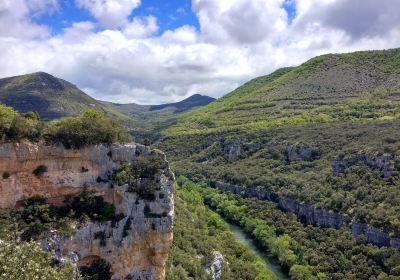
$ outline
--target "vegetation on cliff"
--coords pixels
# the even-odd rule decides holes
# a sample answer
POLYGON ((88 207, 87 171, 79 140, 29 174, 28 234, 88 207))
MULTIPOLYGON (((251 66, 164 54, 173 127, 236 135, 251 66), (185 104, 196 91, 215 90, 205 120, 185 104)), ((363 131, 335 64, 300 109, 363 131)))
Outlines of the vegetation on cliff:
POLYGON ((0 213, 0 240, 22 240, 24 241, 35 240, 44 236, 42 235, 56 229, 60 233, 66 236, 72 236, 78 223, 85 223, 90 220, 100 222, 104 222, 117 219, 114 205, 105 202, 103 198, 94 194, 93 192, 84 189, 80 195, 66 198, 63 206, 55 206, 48 203, 43 198, 36 196, 29 198, 23 203, 22 207, 13 210, 7 209, 2 209, 0 213))
POLYGON ((72 263, 67 263, 61 266, 54 266, 52 256, 50 253, 45 253, 37 244, 33 242, 17 244, 13 243, 0 242, 0 279, 36 280, 77 280, 81 278, 74 273, 74 268, 72 263))
POLYGON ((59 143, 68 148, 79 148, 88 145, 104 143, 106 144, 130 142, 131 138, 122 125, 117 122, 113 119, 106 117, 99 111, 93 109, 89 109, 79 116, 65 118, 55 121, 49 123, 45 123, 40 120, 40 116, 34 112, 29 112, 23 116, 11 108, 0 104, 0 138, 2 142, 29 140, 34 142, 41 141, 45 141, 48 143, 59 143))

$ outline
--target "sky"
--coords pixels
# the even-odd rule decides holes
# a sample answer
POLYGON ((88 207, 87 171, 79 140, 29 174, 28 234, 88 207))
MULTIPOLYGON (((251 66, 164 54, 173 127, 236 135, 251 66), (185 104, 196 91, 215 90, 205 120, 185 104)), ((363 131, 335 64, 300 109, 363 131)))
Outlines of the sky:
POLYGON ((328 53, 339 53, 363 50, 396 48, 400 46, 400 0, 394 0, 0 0, 0 77, 5 77, 43 71, 72 82, 94 98, 120 103, 158 104, 177 101, 197 93, 218 97, 222 96, 254 77, 268 74, 281 67, 298 65, 315 56, 328 53))

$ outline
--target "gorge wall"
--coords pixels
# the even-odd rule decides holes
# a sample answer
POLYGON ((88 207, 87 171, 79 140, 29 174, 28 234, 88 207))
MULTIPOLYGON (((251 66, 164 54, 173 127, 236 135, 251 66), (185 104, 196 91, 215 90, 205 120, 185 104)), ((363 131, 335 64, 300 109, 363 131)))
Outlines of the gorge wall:
POLYGON ((380 246, 392 247, 400 250, 400 238, 396 238, 392 237, 387 233, 377 228, 368 226, 361 223, 353 222, 349 219, 344 218, 339 214, 329 210, 316 208, 307 203, 302 203, 289 198, 280 197, 274 193, 266 190, 261 186, 248 187, 219 182, 214 182, 210 185, 222 191, 241 195, 245 197, 254 198, 261 200, 274 202, 281 210, 295 214, 302 223, 322 227, 339 229, 347 224, 351 229, 352 234, 356 237, 365 236, 366 241, 375 245, 380 246))
MULTIPOLYGON (((53 231, 40 241, 43 248, 53 253, 55 258, 62 262, 68 258, 78 265, 85 265, 97 259, 105 260, 111 265, 112 279, 118 280, 127 279, 165 279, 165 264, 169 249, 172 243, 174 210, 173 205, 173 190, 174 176, 163 153, 138 144, 95 145, 76 150, 66 149, 62 146, 50 146, 28 143, 0 144, 0 208, 16 208, 27 198, 38 195, 46 199, 48 203, 59 205, 63 203, 65 197, 79 194, 83 188, 91 190, 115 206, 116 213, 122 217, 119 221, 97 222, 91 221, 77 226, 74 236, 66 237, 53 231), (122 163, 127 161, 134 165, 140 164, 139 158, 151 157, 158 161, 160 167, 155 176, 154 191, 150 199, 130 190, 127 184, 121 186, 113 184, 111 177, 120 167, 122 163), (98 239, 99 233, 103 236, 102 240, 98 239)), ((139 178, 137 184, 145 184, 147 180, 139 178)))

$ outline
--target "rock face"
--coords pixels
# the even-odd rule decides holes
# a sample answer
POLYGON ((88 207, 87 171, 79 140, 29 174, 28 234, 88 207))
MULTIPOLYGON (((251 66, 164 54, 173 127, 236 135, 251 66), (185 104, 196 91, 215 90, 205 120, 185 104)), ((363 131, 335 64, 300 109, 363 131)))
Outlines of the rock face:
POLYGON ((349 168, 358 163, 362 163, 366 165, 372 169, 380 170, 382 178, 389 178, 394 170, 395 166, 400 164, 391 156, 383 156, 362 154, 358 154, 351 157, 351 158, 346 160, 341 157, 335 157, 332 161, 332 166, 333 174, 335 175, 339 173, 343 173, 349 168))
POLYGON ((92 190, 109 202, 114 204, 117 213, 124 218, 116 222, 107 222, 103 223, 91 222, 79 226, 73 236, 68 238, 55 233, 50 235, 41 242, 43 248, 52 252, 57 260, 62 261, 68 258, 80 265, 86 265, 98 259, 102 259, 111 264, 114 279, 164 279, 165 275, 164 267, 169 249, 172 243, 172 235, 174 213, 173 208, 173 188, 174 176, 170 169, 163 153, 138 144, 113 145, 109 146, 103 145, 90 146, 79 150, 68 150, 60 146, 46 146, 38 144, 2 144, 0 148, 0 181, 0 208, 12 208, 18 206, 26 198, 36 195, 46 198, 48 203, 59 204, 63 203, 65 196, 79 194, 84 186, 92 190), (129 161, 133 164, 138 164, 137 158, 150 156, 157 158, 160 162, 161 168, 157 174, 153 200, 144 199, 134 192, 128 191, 128 185, 118 186, 113 186, 109 179, 112 173, 119 168, 122 162, 129 161))
POLYGON ((213 280, 220 280, 221 278, 223 268, 224 264, 224 257, 219 251, 215 251, 213 252, 214 258, 213 262, 206 267, 206 272, 210 275, 213 280))
POLYGON ((317 150, 309 147, 296 145, 289 145, 284 152, 284 156, 285 156, 287 161, 289 162, 305 160, 303 161, 312 161, 318 159, 320 156, 320 152, 317 150))
POLYGON ((228 145, 222 144, 224 151, 224 153, 229 162, 232 162, 238 160, 243 153, 250 152, 254 152, 260 149, 261 145, 257 143, 234 143, 228 145))
POLYGON ((214 182, 210 185, 222 191, 242 195, 245 197, 256 198, 260 200, 275 202, 281 210, 295 214, 302 223, 322 227, 339 229, 345 225, 349 225, 354 236, 358 237, 362 235, 365 236, 367 242, 368 242, 381 247, 385 246, 400 249, 400 238, 392 237, 387 233, 373 227, 368 227, 367 225, 360 223, 353 223, 348 219, 343 218, 340 214, 323 209, 316 208, 307 203, 301 203, 292 199, 280 197, 274 193, 266 190, 260 186, 248 187, 219 182, 214 182))

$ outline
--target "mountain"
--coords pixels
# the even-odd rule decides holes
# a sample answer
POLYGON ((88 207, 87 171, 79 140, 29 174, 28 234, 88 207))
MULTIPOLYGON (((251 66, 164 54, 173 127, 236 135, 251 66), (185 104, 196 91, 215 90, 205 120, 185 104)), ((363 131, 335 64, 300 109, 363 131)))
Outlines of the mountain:
POLYGON ((195 108, 205 106, 217 99, 207 96, 198 94, 195 94, 185 99, 175 103, 171 103, 156 105, 141 105, 133 103, 124 104, 120 104, 103 101, 100 103, 111 106, 122 113, 134 117, 139 117, 145 113, 150 112, 165 110, 169 110, 176 114, 178 114, 195 109, 195 108))
POLYGON ((379 118, 396 118, 397 111, 393 110, 398 100, 400 69, 400 48, 384 51, 374 51, 335 55, 331 54, 317 57, 295 68, 281 69, 268 76, 258 78, 247 83, 210 105, 185 115, 177 126, 169 129, 167 134, 182 133, 201 133, 213 131, 240 130, 253 130, 293 123, 303 124, 319 122, 328 122, 354 119, 363 120, 369 120, 379 118))
POLYGON ((152 111, 156 111, 166 109, 173 109, 175 113, 180 113, 188 111, 193 109, 197 107, 201 107, 207 105, 212 102, 216 100, 216 99, 208 96, 197 94, 195 94, 179 102, 166 104, 158 105, 154 105, 150 106, 149 110, 152 111))
POLYGON ((209 185, 225 193, 241 194, 239 196, 202 192, 207 205, 240 226, 272 255, 276 255, 282 265, 290 270, 290 276, 301 270, 304 274, 296 279, 396 279, 400 276, 400 221, 400 48, 380 51, 367 51, 344 54, 330 54, 316 57, 297 67, 281 69, 269 75, 254 79, 209 105, 182 114, 173 125, 162 130, 162 139, 155 145, 166 153, 176 174, 183 175, 204 186, 209 185))
POLYGON ((133 103, 127 104, 118 104, 109 102, 101 101, 102 104, 131 117, 137 120, 140 124, 134 133, 135 138, 139 141, 146 139, 154 141, 160 137, 160 132, 176 123, 177 118, 184 113, 207 105, 215 101, 216 99, 205 95, 195 94, 179 102, 157 105, 141 105, 133 103))
POLYGON ((74 85, 64 80, 55 77, 49 74, 41 72, 31 74, 0 79, 0 102, 12 107, 23 114, 29 111, 36 111, 40 114, 42 118, 50 120, 67 116, 76 115, 89 108, 94 108, 103 109, 101 105, 94 99, 84 93, 74 85))
POLYGON ((215 100, 214 98, 197 94, 179 102, 168 104, 156 105, 118 104, 96 100, 85 93, 76 86, 64 80, 43 72, 38 72, 30 74, 0 79, 0 102, 15 109, 22 114, 32 111, 38 112, 43 120, 52 120, 64 117, 77 115, 88 109, 93 108, 103 112, 108 116, 115 118, 125 125, 137 138, 138 142, 146 138, 157 139, 158 132, 174 124, 177 117, 184 112, 206 105, 215 100))
POLYGON ((129 128, 138 127, 138 123, 133 119, 123 114, 109 106, 102 104, 82 91, 76 86, 64 80, 43 72, 38 72, 30 74, 0 79, 0 102, 15 109, 22 114, 32 111, 38 112, 43 120, 53 120, 58 118, 78 115, 88 109, 93 108, 103 112, 108 116, 115 118, 129 128))

